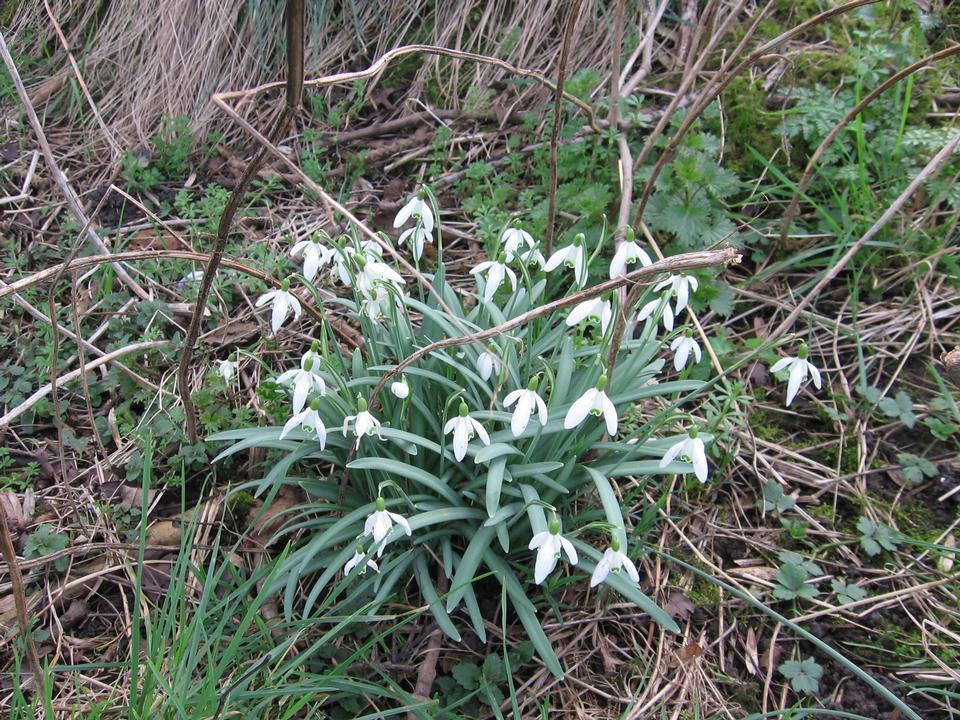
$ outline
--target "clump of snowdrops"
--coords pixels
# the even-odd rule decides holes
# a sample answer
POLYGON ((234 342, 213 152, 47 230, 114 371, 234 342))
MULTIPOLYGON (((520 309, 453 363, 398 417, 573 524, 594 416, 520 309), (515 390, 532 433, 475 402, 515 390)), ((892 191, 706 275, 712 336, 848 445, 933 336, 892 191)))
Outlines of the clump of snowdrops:
MULTIPOLYGON (((504 228, 497 247, 471 271, 477 285, 474 293, 454 292, 445 275, 438 209, 430 194, 421 190, 396 215, 397 242, 407 245, 431 287, 403 278, 384 249, 391 240, 315 234, 289 249, 303 270, 256 303, 269 308, 273 334, 301 315, 300 301, 290 288, 306 285, 316 299, 320 288, 341 291, 322 303, 328 311, 340 304, 360 327, 365 345, 349 355, 335 342, 328 326, 275 381, 290 393, 289 416, 281 426, 230 431, 210 439, 234 442, 220 457, 258 446, 279 451, 279 458, 254 488, 271 498, 283 482, 301 486, 311 499, 282 533, 298 539, 284 558, 273 588, 284 589, 285 611, 293 614, 303 581, 309 584, 300 612, 332 605, 348 587, 366 616, 374 615, 398 588, 412 579, 443 631, 458 641, 463 620, 453 613, 463 605, 467 622, 482 640, 486 637, 475 581, 484 576, 496 581, 548 667, 559 676, 563 671, 537 617, 531 596, 537 585, 574 582, 608 586, 670 629, 678 629, 669 616, 642 592, 632 525, 618 499, 617 478, 689 473, 705 483, 709 475, 706 447, 712 439, 682 409, 704 384, 692 379, 659 380, 668 361, 678 371, 701 358, 701 347, 682 319, 698 281, 685 274, 665 276, 654 282, 635 309, 618 307, 618 293, 592 297, 503 333, 437 348, 395 373, 398 363, 435 342, 475 335, 590 285, 589 269, 608 256, 611 279, 652 262, 630 231, 615 250, 609 240, 590 247, 583 235, 575 235, 548 256, 519 220, 504 228), (657 411, 625 426, 624 414, 643 401, 657 411), (628 316, 626 337, 614 339, 615 317, 623 310, 628 316), (434 242, 439 259, 427 273, 423 247, 434 242), (620 343, 614 373, 604 365, 612 343, 620 343)), ((231 358, 218 368, 226 380, 236 369, 231 358)), ((791 373, 791 401, 800 371, 791 373)))

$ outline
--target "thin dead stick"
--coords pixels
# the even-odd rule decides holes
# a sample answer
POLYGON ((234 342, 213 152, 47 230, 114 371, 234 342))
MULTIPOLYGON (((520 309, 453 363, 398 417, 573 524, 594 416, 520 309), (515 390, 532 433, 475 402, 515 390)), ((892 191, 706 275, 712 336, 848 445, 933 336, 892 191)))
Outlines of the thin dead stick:
MULTIPOLYGON (((398 47, 385 53, 366 69, 341 73, 305 81, 304 87, 325 87, 330 85, 347 84, 372 77, 381 73, 393 61, 406 55, 419 53, 444 56, 496 66, 518 76, 534 79, 552 92, 557 92, 556 85, 541 73, 516 66, 494 57, 436 46, 418 44, 398 47)), ((283 82, 271 82, 244 90, 224 92, 215 94, 212 99, 219 99, 225 102, 236 99, 246 100, 253 95, 284 86, 283 82)), ((600 131, 593 107, 570 93, 562 92, 564 98, 578 107, 587 115, 589 123, 596 132, 600 131)))
POLYGON ((422 358, 438 350, 486 340, 498 336, 525 325, 537 318, 557 311, 591 298, 636 283, 649 283, 651 279, 663 273, 727 265, 740 262, 741 255, 734 248, 679 254, 613 279, 601 283, 563 298, 547 303, 494 327, 457 337, 448 337, 430 344, 414 352, 382 375, 370 396, 368 403, 372 411, 377 408, 377 398, 382 389, 391 378, 422 358))
MULTIPOLYGON (((71 212, 85 229, 84 232, 101 254, 110 255, 109 249, 93 228, 80 204, 76 195, 58 166, 27 92, 18 72, 2 33, 0 33, 0 53, 7 68, 33 130, 49 171, 64 197, 71 212)), ((150 299, 150 295, 131 277, 119 262, 113 262, 112 266, 118 277, 132 292, 142 299, 150 299)))
POLYGON ((10 196, 6 196, 0 199, 0 205, 8 204, 27 199, 29 196, 29 189, 32 183, 33 177, 39 160, 40 152, 34 149, 28 169, 18 194, 10 196))
MULTIPOLYGON (((122 356, 148 350, 167 345, 170 341, 164 340, 157 340, 131 344, 113 351, 86 364, 86 371, 89 372, 122 356)), ((0 429, 6 428, 15 419, 53 391, 53 386, 49 383, 36 391, 25 400, 0 418, 0 429)), ((80 376, 82 369, 77 369, 58 377, 56 384, 58 388, 80 376)))
POLYGON ((563 97, 563 90, 572 32, 578 16, 582 0, 573 0, 568 15, 563 37, 557 72, 557 77, 554 108, 549 147, 549 161, 550 175, 549 198, 547 221, 545 233, 545 250, 548 257, 552 254, 556 214, 557 192, 557 146, 562 115, 563 97))
POLYGON ((614 24, 614 33, 611 56, 611 71, 609 95, 610 99, 610 107, 608 118, 611 128, 618 129, 621 74, 621 57, 624 28, 624 17, 626 0, 617 0, 615 9, 614 24))
POLYGON ((34 686, 39 688, 43 674, 43 670, 31 631, 25 589, 13 543, 6 511, 4 504, 0 502, 0 550, 4 558, 10 576, 16 614, 20 633, 25 645, 28 664, 33 674, 34 686))
POLYGON ((810 158, 805 168, 804 173, 795 191, 782 220, 781 242, 786 242, 793 219, 797 211, 801 197, 811 182, 815 168, 826 151, 846 126, 880 95, 906 77, 926 67, 931 63, 956 54, 960 53, 960 45, 955 45, 927 56, 904 68, 888 78, 869 93, 840 120, 822 141, 810 158))
POLYGON ((804 309, 811 304, 823 288, 833 281, 859 251, 890 221, 922 184, 936 174, 946 162, 960 143, 960 134, 958 134, 937 153, 862 237, 852 244, 845 254, 835 263, 830 268, 818 282, 794 308, 784 321, 768 336, 768 342, 772 341, 790 330, 804 309))
MULTIPOLYGON (((741 42, 736 50, 724 64, 685 117, 682 124, 659 157, 645 185, 634 215, 634 226, 638 224, 660 173, 672 159, 682 139, 700 115, 729 85, 742 71, 753 65, 778 46, 811 28, 831 18, 863 6, 879 2, 879 0, 852 0, 852 1, 824 11, 767 42, 751 53, 735 67, 731 66, 750 33, 741 42)), ((755 31, 764 13, 760 13, 751 27, 750 31, 755 31)), ((639 155, 634 167, 643 161, 639 155)), ((772 2, 766 6, 765 10, 771 6, 772 2)))
MULTIPOLYGON (((655 10, 644 33, 642 40, 634 50, 624 67, 623 74, 628 74, 642 53, 646 60, 657 29, 668 4, 668 0, 662 0, 658 6, 651 2, 655 10)), ((626 97, 632 94, 637 85, 648 75, 651 69, 651 63, 644 61, 638 71, 622 84, 620 91, 621 97, 626 97)))

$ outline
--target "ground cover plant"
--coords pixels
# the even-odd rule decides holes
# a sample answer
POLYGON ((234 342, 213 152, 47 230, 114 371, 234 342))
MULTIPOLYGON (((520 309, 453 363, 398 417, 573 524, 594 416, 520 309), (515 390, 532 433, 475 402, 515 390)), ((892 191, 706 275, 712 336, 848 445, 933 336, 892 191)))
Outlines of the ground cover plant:
POLYGON ((198 30, 185 2, 139 8, 137 28, 81 3, 11 4, 4 33, 3 236, 0 515, 3 707, 11 717, 784 717, 952 718, 957 713, 957 336, 957 21, 949 5, 902 3, 573 3, 346 6, 348 21, 313 3, 230 8, 198 30), (257 59, 239 53, 236 31, 263 40, 257 59), (204 66, 173 81, 156 68, 204 66))

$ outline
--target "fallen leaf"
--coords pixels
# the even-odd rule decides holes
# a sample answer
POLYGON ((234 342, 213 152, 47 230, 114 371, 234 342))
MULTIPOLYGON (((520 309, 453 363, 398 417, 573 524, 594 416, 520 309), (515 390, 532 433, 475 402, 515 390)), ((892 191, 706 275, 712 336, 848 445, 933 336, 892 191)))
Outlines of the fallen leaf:
POLYGON ((672 592, 669 596, 664 606, 664 610, 674 619, 686 620, 690 617, 697 607, 687 598, 682 593, 676 592, 672 592))

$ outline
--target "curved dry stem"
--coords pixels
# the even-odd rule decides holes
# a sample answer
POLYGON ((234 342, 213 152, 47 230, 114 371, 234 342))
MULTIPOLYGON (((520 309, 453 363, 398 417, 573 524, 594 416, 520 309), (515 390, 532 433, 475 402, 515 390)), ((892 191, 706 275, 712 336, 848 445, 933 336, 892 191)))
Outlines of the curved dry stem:
POLYGON ((925 57, 895 73, 871 91, 839 121, 823 140, 811 156, 806 166, 802 177, 783 217, 781 235, 781 242, 786 241, 802 195, 806 190, 813 177, 814 170, 824 154, 843 129, 880 95, 906 77, 924 68, 932 62, 960 53, 960 45, 955 45, 925 57))
MULTIPOLYGON (((364 70, 345 72, 305 81, 304 87, 323 87, 340 84, 348 84, 358 80, 363 80, 378 75, 393 61, 406 55, 419 53, 444 56, 496 66, 521 77, 534 79, 552 92, 557 92, 557 86, 541 73, 516 66, 494 57, 436 46, 415 44, 402 46, 388 51, 364 70)), ((235 99, 247 100, 254 95, 285 86, 284 82, 270 82, 244 90, 218 93, 212 96, 213 100, 227 101, 235 99)), ((587 115, 590 125, 596 132, 600 131, 594 109, 589 104, 567 92, 561 92, 564 98, 578 107, 587 115)))
MULTIPOLYGON (((234 188, 221 216, 214 248, 206 266, 192 316, 186 335, 176 375, 177 379, 177 387, 185 412, 187 440, 192 444, 197 444, 196 414, 189 387, 189 374, 194 348, 201 329, 203 314, 216 271, 223 256, 235 215, 243 199, 246 189, 263 162, 268 152, 268 146, 261 147, 234 188)), ((271 145, 275 143, 291 118, 291 108, 287 106, 280 115, 270 135, 271 145)))

